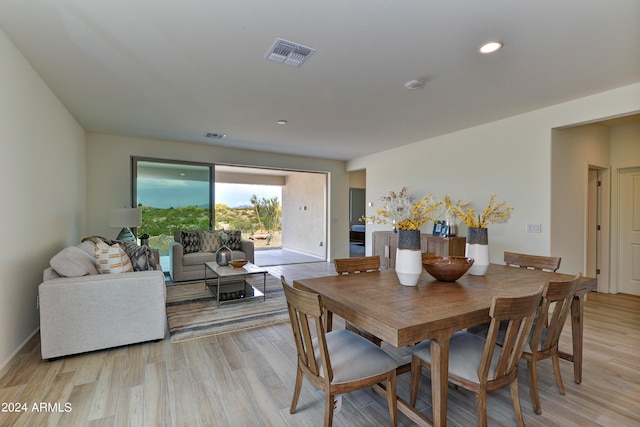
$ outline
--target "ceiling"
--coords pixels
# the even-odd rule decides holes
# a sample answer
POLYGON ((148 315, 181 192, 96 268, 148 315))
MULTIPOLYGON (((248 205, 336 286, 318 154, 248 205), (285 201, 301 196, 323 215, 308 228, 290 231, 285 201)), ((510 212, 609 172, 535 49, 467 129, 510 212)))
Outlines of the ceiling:
POLYGON ((0 0, 0 26, 87 132, 137 136, 344 160, 377 152, 640 81, 640 2, 636 0, 561 0, 519 1, 491 0, 330 0, 305 2, 289 0, 250 1, 170 0, 0 0), (278 37, 317 49, 299 68, 265 59, 267 53, 278 37), (491 55, 479 55, 479 45, 492 40, 504 42, 503 50, 491 55), (416 78, 426 81, 423 89, 407 90, 403 84, 416 78), (204 138, 206 132, 228 135, 222 139, 204 138), (286 126, 275 123, 286 119, 286 126))

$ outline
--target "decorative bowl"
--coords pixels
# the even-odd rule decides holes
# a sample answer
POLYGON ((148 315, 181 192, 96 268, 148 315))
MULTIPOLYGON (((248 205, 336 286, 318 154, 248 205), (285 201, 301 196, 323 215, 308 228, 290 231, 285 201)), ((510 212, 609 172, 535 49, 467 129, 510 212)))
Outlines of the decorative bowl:
POLYGON ((451 256, 447 257, 435 256, 424 257, 422 261, 423 267, 427 272, 437 280, 447 282, 451 282, 455 281, 464 275, 474 263, 473 259, 460 256, 451 256))
POLYGON ((244 259, 233 259, 235 260, 230 260, 229 263, 232 267, 236 268, 240 268, 247 264, 248 260, 244 259))

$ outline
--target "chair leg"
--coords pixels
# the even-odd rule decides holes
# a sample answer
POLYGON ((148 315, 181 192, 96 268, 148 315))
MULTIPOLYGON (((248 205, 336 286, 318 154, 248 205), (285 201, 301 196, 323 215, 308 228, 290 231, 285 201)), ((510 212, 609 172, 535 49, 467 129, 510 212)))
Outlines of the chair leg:
POLYGON ((302 371, 299 366, 297 369, 296 379, 295 381, 294 392, 290 409, 290 413, 292 414, 295 412, 300 394, 302 384, 303 380, 303 375, 302 371))
POLYGON ((324 425, 326 427, 331 427, 332 425, 334 406, 335 395, 326 390, 325 393, 325 402, 324 425))
POLYGON ((560 394, 564 395, 566 394, 561 375, 560 366, 560 362, 558 353, 555 353, 552 357, 553 367, 556 380, 556 383, 559 390, 560 394))
POLYGON ((533 408, 535 413, 539 415, 542 413, 538 387, 537 364, 535 360, 527 360, 527 370, 529 375, 530 389, 531 399, 533 408))
POLYGON ((419 386, 421 371, 421 363, 419 358, 415 356, 412 356, 411 369, 410 399, 410 406, 415 407, 419 386))
POLYGON ((515 414, 518 426, 523 427, 525 426, 521 407, 518 388, 518 383, 517 378, 510 384, 510 387, 515 414))
POLYGON ((396 384, 396 371, 394 370, 389 373, 386 386, 387 396, 390 418, 390 423, 392 427, 397 427, 397 407, 396 384))
POLYGON ((476 403, 477 425, 480 427, 488 427, 487 418, 487 394, 486 390, 481 389, 476 395, 476 403))
POLYGON ((325 332, 331 332, 332 330, 333 317, 333 313, 330 311, 326 311, 325 314, 325 332))

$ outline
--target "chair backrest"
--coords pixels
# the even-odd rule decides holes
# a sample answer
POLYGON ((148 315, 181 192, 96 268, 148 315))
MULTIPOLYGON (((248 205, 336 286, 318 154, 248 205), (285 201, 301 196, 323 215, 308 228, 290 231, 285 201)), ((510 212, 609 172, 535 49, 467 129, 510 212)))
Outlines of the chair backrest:
POLYGON ((545 285, 533 294, 517 297, 494 297, 492 303, 490 311, 491 320, 481 361, 478 371, 478 377, 481 383, 498 382, 504 379, 508 383, 510 379, 516 376, 518 363, 531 332, 535 316, 540 306, 545 285), (502 347, 496 346, 501 322, 507 322, 508 326, 505 333, 502 347), (501 349, 496 363, 494 355, 496 348, 501 349))
POLYGON ((555 272, 560 268, 561 257, 551 257, 532 255, 509 252, 504 251, 504 263, 511 266, 517 266, 521 268, 528 268, 540 270, 547 270, 555 272))
POLYGON ((334 259, 335 268, 338 274, 345 274, 376 271, 380 269, 380 256, 364 256, 366 257, 338 258, 334 259))
POLYGON ((549 282, 543 295, 543 299, 540 311, 535 321, 529 347, 533 351, 537 351, 544 352, 557 346, 565 323, 571 308, 571 304, 581 278, 581 274, 577 274, 573 279, 566 281, 559 281, 549 282))
POLYGON ((320 295, 294 288, 288 284, 282 275, 281 280, 287 302, 288 310, 298 356, 298 364, 305 373, 316 377, 323 382, 331 383, 333 375, 331 366, 322 318, 323 314, 322 304, 320 295), (317 347, 314 347, 314 339, 311 333, 310 319, 315 323, 317 347), (319 366, 315 351, 319 352, 321 364, 319 366))

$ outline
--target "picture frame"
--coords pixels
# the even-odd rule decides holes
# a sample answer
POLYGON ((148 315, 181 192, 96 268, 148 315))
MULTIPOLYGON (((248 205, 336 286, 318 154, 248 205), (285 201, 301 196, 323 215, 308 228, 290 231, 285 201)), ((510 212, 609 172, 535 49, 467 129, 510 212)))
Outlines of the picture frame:
POLYGON ((433 229, 432 234, 434 236, 439 236, 441 235, 442 227, 444 226, 445 222, 446 221, 434 221, 433 229))

